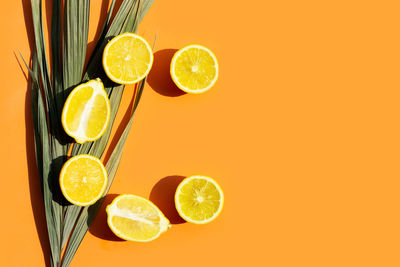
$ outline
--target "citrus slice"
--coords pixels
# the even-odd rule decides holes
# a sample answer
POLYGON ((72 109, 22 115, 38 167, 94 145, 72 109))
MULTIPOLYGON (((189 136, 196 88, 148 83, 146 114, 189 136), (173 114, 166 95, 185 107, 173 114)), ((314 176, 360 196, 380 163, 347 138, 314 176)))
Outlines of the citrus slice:
POLYGON ((172 59, 170 69, 171 76, 175 84, 182 90, 188 93, 198 94, 209 90, 217 81, 219 71, 217 59, 211 51, 205 47, 200 45, 190 45, 181 49, 175 53, 172 59))
POLYGON ((101 197, 105 190, 108 180, 105 168, 98 158, 88 155, 78 155, 69 159, 64 165, 60 173, 60 185, 62 193, 67 200, 73 204, 80 206, 87 206, 93 204, 101 197))
POLYGON ((107 221, 110 228, 117 236, 125 240, 143 242, 147 242, 155 239, 158 237, 170 227, 170 222, 163 214, 153 203, 146 199, 138 196, 126 194, 125 195, 121 195, 115 198, 111 204, 107 206, 106 211, 108 216, 107 221))
POLYGON ((204 176, 196 175, 184 179, 178 186, 175 195, 175 205, 178 212, 182 218, 189 222, 197 224, 205 224, 215 219, 220 213, 223 207, 224 197, 223 193, 219 185, 212 178, 204 176))
POLYGON ((108 125, 110 117, 110 103, 102 82, 98 79, 91 80, 74 88, 67 98, 62 111, 62 124, 66 133, 75 139, 77 143, 83 143, 89 141, 94 141, 100 138, 104 133, 108 125))
POLYGON ((130 84, 135 83, 143 79, 149 72, 153 63, 153 54, 150 46, 145 39, 138 35, 131 33, 123 33, 113 38, 106 46, 103 53, 103 67, 108 77, 113 81, 120 84, 130 84))

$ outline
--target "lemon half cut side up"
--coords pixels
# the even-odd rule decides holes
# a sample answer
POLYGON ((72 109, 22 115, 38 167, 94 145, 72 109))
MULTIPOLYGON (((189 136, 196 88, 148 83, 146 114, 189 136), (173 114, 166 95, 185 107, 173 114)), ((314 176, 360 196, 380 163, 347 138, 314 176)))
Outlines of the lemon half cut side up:
POLYGON ((178 186, 175 195, 175 205, 178 212, 182 218, 189 222, 197 224, 204 224, 213 221, 222 211, 224 200, 224 195, 222 190, 216 181, 209 177, 200 175, 195 175, 184 179, 178 186))
POLYGON ((214 86, 218 78, 219 72, 219 67, 216 56, 206 47, 199 45, 189 45, 175 52, 171 62, 170 73, 172 78, 177 87, 186 92, 192 94, 198 94, 206 92, 214 86))
POLYGON ((103 67, 108 77, 113 81, 120 84, 131 84, 136 83, 145 78, 148 74, 152 66, 154 57, 150 46, 144 38, 134 33, 123 33, 113 38, 106 46, 104 50, 102 59, 103 67))
POLYGON ((74 205, 81 206, 86 206, 94 204, 102 195, 106 188, 108 180, 106 169, 99 159, 90 155, 83 154, 75 156, 66 161, 61 170, 59 181, 61 190, 65 198, 74 205))

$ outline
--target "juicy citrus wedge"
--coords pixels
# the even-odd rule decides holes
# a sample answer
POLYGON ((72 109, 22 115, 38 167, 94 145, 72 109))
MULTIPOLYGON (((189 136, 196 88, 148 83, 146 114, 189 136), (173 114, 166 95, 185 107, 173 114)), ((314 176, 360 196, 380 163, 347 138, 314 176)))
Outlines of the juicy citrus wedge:
POLYGON ((120 84, 130 84, 135 83, 143 79, 149 72, 153 63, 153 54, 150 46, 145 39, 138 35, 131 33, 123 33, 113 38, 106 46, 103 53, 103 67, 108 77, 113 81, 120 84))
POLYGON ((108 217, 107 221, 110 228, 117 236, 125 240, 143 242, 147 242, 155 239, 158 237, 170 227, 170 222, 163 214, 153 203, 146 199, 138 196, 126 194, 125 195, 121 195, 115 198, 111 204, 107 206, 106 210, 108 217))
POLYGON ((64 165, 60 173, 60 184, 61 190, 66 199, 73 204, 80 206, 87 206, 93 204, 101 197, 105 190, 107 183, 107 174, 105 168, 98 158, 88 155, 78 155, 69 159, 64 165))
POLYGON ((184 179, 177 188, 175 195, 175 205, 178 212, 182 218, 189 222, 197 224, 205 224, 215 219, 220 213, 223 207, 224 197, 223 193, 219 185, 210 177, 195 175, 184 179))
POLYGON ((72 137, 79 143, 83 143, 89 141, 94 141, 100 138, 104 133, 108 125, 110 117, 110 103, 106 92, 105 92, 103 84, 100 79, 95 79, 89 81, 74 88, 67 98, 62 111, 62 124, 66 133, 72 137))
POLYGON ((170 69, 171 76, 175 84, 182 90, 188 93, 198 94, 209 90, 217 81, 219 69, 216 57, 209 49, 200 45, 189 45, 176 52, 172 59, 170 69))

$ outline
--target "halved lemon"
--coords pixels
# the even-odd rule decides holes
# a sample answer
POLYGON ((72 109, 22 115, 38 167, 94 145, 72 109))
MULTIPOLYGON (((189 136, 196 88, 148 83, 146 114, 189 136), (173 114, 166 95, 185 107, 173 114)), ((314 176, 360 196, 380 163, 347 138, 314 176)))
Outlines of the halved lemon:
POLYGON ((101 80, 97 78, 98 79, 91 80, 74 88, 67 98, 62 111, 62 124, 66 133, 75 139, 77 143, 83 143, 89 141, 94 141, 100 138, 104 133, 108 125, 110 117, 110 102, 101 80))
POLYGON ((80 206, 87 206, 95 203, 102 195, 105 191, 108 179, 105 168, 98 158, 88 155, 78 155, 69 159, 64 165, 60 173, 60 185, 62 193, 67 200, 73 204, 80 206))
POLYGON ((175 205, 178 212, 183 219, 189 222, 197 224, 205 224, 215 219, 220 213, 222 209, 224 201, 224 195, 219 185, 210 177, 196 175, 184 179, 178 186, 175 195, 175 205))
POLYGON ((153 63, 153 54, 150 46, 145 39, 138 35, 131 33, 123 33, 113 38, 106 46, 103 53, 103 67, 108 77, 113 81, 120 84, 131 84, 141 81, 149 72, 153 63))
POLYGON ((121 195, 115 198, 111 204, 107 206, 106 211, 108 216, 107 221, 110 228, 117 236, 125 240, 143 242, 147 242, 155 239, 160 236, 160 234, 164 232, 170 228, 170 222, 157 207, 153 203, 146 199, 138 196, 126 194, 125 195, 121 195))
POLYGON ((197 94, 202 93, 210 89, 216 82, 218 77, 219 69, 217 60, 214 54, 206 47, 199 45, 188 45, 175 53, 172 59, 170 69, 171 76, 175 84, 182 90, 188 93, 197 94))

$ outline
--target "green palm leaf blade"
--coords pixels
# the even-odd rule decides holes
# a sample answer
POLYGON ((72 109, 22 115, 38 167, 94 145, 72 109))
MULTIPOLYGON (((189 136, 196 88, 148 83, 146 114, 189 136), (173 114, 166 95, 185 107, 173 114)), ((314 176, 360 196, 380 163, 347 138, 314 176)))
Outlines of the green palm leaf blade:
POLYGON ((86 55, 87 42, 88 38, 89 22, 90 0, 66 0, 64 7, 64 16, 63 39, 63 80, 64 92, 68 94, 68 90, 74 87, 80 83, 82 79, 83 71, 86 55))
POLYGON ((48 120, 45 109, 43 97, 38 82, 38 65, 36 55, 33 55, 32 59, 31 82, 31 99, 32 115, 34 127, 34 134, 36 157, 36 162, 39 173, 39 178, 41 183, 42 193, 45 209, 47 227, 49 235, 51 262, 52 266, 58 266, 60 259, 59 242, 57 238, 58 236, 56 226, 54 222, 54 218, 56 215, 53 210, 51 192, 48 179, 47 178, 50 172, 51 157, 50 153, 50 147, 47 122, 48 120))
MULTIPOLYGON (((70 91, 78 84, 81 82, 86 55, 89 25, 90 0, 67 0, 64 4, 64 20, 63 31, 58 33, 58 46, 61 46, 60 38, 63 34, 62 57, 62 76, 59 81, 62 85, 62 90, 57 92, 58 108, 57 116, 59 121, 58 129, 61 129, 61 133, 58 134, 60 140, 68 140, 62 128, 60 120, 61 114, 65 99, 70 91)), ((73 227, 74 223, 73 221, 69 220, 69 205, 64 199, 63 216, 63 221, 61 231, 61 247, 64 247, 65 243, 69 236, 67 230, 73 227)), ((57 161, 57 175, 65 161, 69 145, 66 141, 62 153, 63 157, 57 161)), ((61 10, 59 9, 55 10, 53 5, 53 11, 59 13, 54 13, 53 17, 61 17, 61 10)), ((56 29, 58 25, 58 20, 52 24, 56 29)), ((56 79, 56 75, 52 76, 56 79)))
MULTIPOLYGON (((88 154, 92 147, 95 153, 90 153, 94 156, 100 158, 104 151, 110 136, 112 127, 118 110, 122 95, 124 86, 113 83, 107 78, 101 66, 101 62, 103 50, 108 41, 112 36, 120 34, 123 30, 121 23, 123 21, 129 16, 129 6, 133 6, 135 0, 125 0, 121 5, 110 26, 109 25, 115 1, 113 1, 109 11, 101 34, 89 63, 83 79, 85 81, 99 77, 103 80, 105 89, 109 95, 111 108, 110 124, 102 138, 96 141, 83 144, 74 144, 74 145, 71 155, 88 154), (111 27, 115 30, 110 31, 111 27), (119 25, 119 28, 115 25, 119 25)), ((62 242, 62 246, 64 246, 70 235, 76 221, 82 209, 80 206, 69 205, 66 210, 64 218, 64 225, 62 242)))
POLYGON ((32 59, 32 69, 30 69, 24 59, 22 58, 31 76, 31 105, 33 124, 34 138, 35 154, 42 194, 44 202, 47 228, 48 228, 50 247, 50 261, 53 266, 58 266, 60 259, 60 253, 58 245, 58 231, 55 220, 56 216, 52 201, 53 202, 51 186, 51 181, 47 178, 50 174, 51 161, 50 144, 49 139, 47 110, 43 96, 40 89, 38 80, 39 72, 36 54, 33 54, 32 59))
MULTIPOLYGON (((81 145, 74 145, 72 155, 84 154, 87 153, 100 158, 103 154, 110 137, 111 131, 120 103, 124 87, 123 85, 117 85, 109 80, 106 76, 101 66, 102 53, 105 46, 111 38, 123 32, 132 32, 136 29, 141 12, 146 12, 150 6, 146 4, 146 9, 141 10, 141 1, 132 0, 134 1, 125 0, 122 4, 107 32, 104 36, 103 44, 99 46, 98 50, 94 51, 94 55, 88 65, 88 68, 84 76, 83 80, 89 80, 100 76, 105 84, 105 90, 109 93, 111 108, 111 115, 109 127, 101 138, 95 142, 81 145)), ((72 229, 72 233, 63 258, 63 266, 68 266, 93 220, 99 209, 103 200, 88 208, 83 208, 71 205, 68 209, 65 218, 65 222, 69 221, 74 222, 78 219, 74 228, 68 227, 64 233, 65 238, 72 229)), ((144 84, 144 80, 138 88, 138 92, 137 96, 140 97, 144 84)), ((128 133, 132 122, 127 125, 128 133)), ((117 145, 116 151, 121 147, 117 145)), ((135 103, 138 103, 138 98, 136 99, 135 103)))
MULTIPOLYGON (((52 85, 54 93, 54 101, 57 113, 60 114, 64 100, 62 96, 63 96, 62 72, 61 61, 61 34, 60 36, 61 28, 61 16, 55 16, 52 16, 50 41, 51 43, 52 72, 52 85)), ((61 1, 56 1, 53 2, 52 14, 61 14, 61 1)))
POLYGON ((109 81, 102 68, 102 54, 105 46, 112 37, 124 32, 136 32, 139 23, 152 4, 154 0, 124 0, 118 10, 113 20, 110 20, 117 0, 113 0, 102 30, 85 72, 84 67, 88 37, 90 0, 53 0, 50 42, 51 46, 51 76, 47 59, 42 13, 42 0, 31 0, 35 47, 32 53, 32 69, 28 69, 31 76, 31 101, 36 159, 43 196, 50 247, 50 262, 52 266, 69 266, 71 261, 103 202, 104 198, 110 187, 116 173, 122 154, 122 150, 133 122, 133 116, 137 107, 145 84, 145 80, 141 81, 137 86, 131 117, 116 145, 106 165, 109 177, 109 183, 103 198, 90 207, 81 208, 67 203, 61 193, 58 182, 59 172, 66 159, 72 140, 64 132, 61 125, 61 112, 66 98, 71 89, 83 81, 100 77, 110 98, 111 110, 110 123, 105 133, 99 140, 81 145, 75 143, 72 149, 72 155, 87 153, 101 158, 109 141, 112 129, 125 87, 109 81), (66 245, 64 256, 60 255, 66 245))
POLYGON ((34 125, 35 136, 36 144, 40 143, 41 149, 36 146, 36 153, 42 155, 37 158, 42 160, 42 162, 37 161, 38 169, 41 170, 42 182, 42 191, 50 246, 51 262, 52 266, 58 266, 60 262, 61 249, 60 248, 62 212, 62 207, 60 201, 60 196, 54 192, 55 184, 52 178, 55 173, 52 169, 53 165, 54 154, 60 150, 54 135, 52 133, 57 120, 55 116, 56 112, 54 102, 54 93, 51 86, 50 75, 47 59, 47 54, 44 39, 42 16, 42 2, 37 0, 31 0, 32 15, 35 41, 32 78, 37 80, 32 85, 33 97, 37 96, 37 100, 32 99, 32 108, 36 109, 33 114, 35 126, 34 125))

